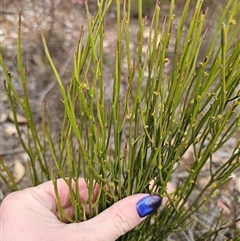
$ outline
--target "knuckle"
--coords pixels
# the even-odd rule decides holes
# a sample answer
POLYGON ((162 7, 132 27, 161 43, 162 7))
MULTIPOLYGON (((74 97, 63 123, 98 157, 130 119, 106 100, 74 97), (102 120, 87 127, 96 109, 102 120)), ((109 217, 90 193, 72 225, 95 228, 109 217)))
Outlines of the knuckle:
POLYGON ((117 211, 112 213, 113 217, 114 224, 121 235, 122 235, 131 230, 133 225, 133 221, 132 218, 125 213, 121 211, 117 211))

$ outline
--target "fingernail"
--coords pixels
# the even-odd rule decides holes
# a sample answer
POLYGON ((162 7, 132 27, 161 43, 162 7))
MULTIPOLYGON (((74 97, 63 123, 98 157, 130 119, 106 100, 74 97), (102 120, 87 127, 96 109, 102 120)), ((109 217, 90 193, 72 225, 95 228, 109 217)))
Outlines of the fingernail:
POLYGON ((151 195, 147 196, 137 202, 136 207, 138 213, 140 217, 144 217, 151 213, 155 210, 160 206, 162 201, 161 197, 160 197, 156 195, 151 195))

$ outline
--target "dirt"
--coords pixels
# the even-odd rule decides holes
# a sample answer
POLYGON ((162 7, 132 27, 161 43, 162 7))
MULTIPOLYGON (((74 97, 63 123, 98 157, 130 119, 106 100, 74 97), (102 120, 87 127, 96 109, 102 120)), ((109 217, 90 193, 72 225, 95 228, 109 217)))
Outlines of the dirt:
MULTIPOLYGON (((17 42, 18 20, 20 10, 22 14, 22 44, 24 65, 27 66, 27 71, 28 79, 27 83, 34 120, 37 125, 41 124, 42 103, 46 98, 47 104, 48 112, 57 125, 61 119, 63 111, 60 98, 60 93, 46 58, 43 48, 40 36, 40 31, 43 31, 45 37, 51 54, 63 81, 66 86, 71 78, 72 64, 72 60, 80 32, 82 26, 87 32, 87 22, 84 1, 78 0, 73 1, 67 0, 41 0, 43 1, 31 0, 14 1, 12 0, 2 0, 1 16, 0 25, 1 51, 4 57, 9 73, 11 72, 14 87, 19 95, 23 95, 18 75, 17 64, 17 42)), ((4 87, 4 75, 2 69, 0 69, 0 134, 1 138, 0 145, 0 155, 6 166, 10 167, 10 169, 20 189, 27 187, 31 185, 28 163, 28 156, 23 150, 14 124, 10 106, 4 87)), ((234 220, 240 217, 240 171, 238 170, 233 174, 233 178, 221 191, 220 189, 215 199, 208 205, 212 205, 213 209, 223 210, 226 219, 234 220)), ((114 24, 115 12, 112 8, 107 18, 107 32, 104 45, 104 51, 109 54, 109 59, 105 60, 110 69, 114 58, 116 39, 116 27, 114 24)), ((228 156, 236 142, 239 141, 240 132, 235 134, 220 152, 216 153, 215 158, 216 163, 224 162, 228 156)), ((193 161, 192 150, 189 149, 178 168, 173 179, 184 179, 187 173, 184 167, 193 161)), ((27 122, 19 108, 19 121, 22 133, 27 136, 27 122)), ((206 6, 211 6, 210 17, 212 13, 212 18, 221 11, 222 7, 221 5, 214 6, 214 1, 207 1, 206 6)), ((1 181, 0 197, 0 201, 10 192, 7 188, 1 181)), ((133 12, 132 19, 133 36, 137 36, 138 23, 133 12)), ((208 178, 204 169, 198 184, 200 189, 204 184, 208 178)), ((88 0, 90 13, 94 14, 96 7, 96 1, 88 0)), ((105 84, 111 86, 113 78, 111 71, 106 71, 105 78, 109 81, 105 84)), ((161 10, 167 14, 169 7, 168 1, 163 1, 161 10)), ((240 232, 240 225, 238 222, 231 227, 234 231, 240 232)), ((176 11, 180 13, 182 8, 182 1, 179 1, 179 5, 176 11)), ((111 99, 111 91, 106 91, 110 95, 105 98, 111 99)), ((214 24, 210 19, 209 23, 213 28, 214 24)), ((210 216, 202 215, 202 219, 210 216)), ((150 15, 150 9, 145 13, 150 15)), ((121 87, 124 89, 124 80, 121 87)))

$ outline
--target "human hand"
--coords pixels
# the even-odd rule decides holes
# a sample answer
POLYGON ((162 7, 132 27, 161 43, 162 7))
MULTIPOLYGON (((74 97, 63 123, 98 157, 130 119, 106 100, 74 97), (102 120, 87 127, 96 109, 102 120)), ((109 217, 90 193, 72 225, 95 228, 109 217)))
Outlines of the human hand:
MULTIPOLYGON (((147 194, 138 194, 130 196, 119 201, 93 218, 83 222, 77 223, 64 223, 59 220, 57 216, 57 203, 53 183, 50 181, 35 187, 29 188, 12 193, 5 198, 1 206, 1 241, 61 241, 65 240, 72 241, 113 241, 122 235, 126 233, 142 222, 147 215, 157 209, 161 203, 161 198, 155 195, 151 196, 147 194)), ((62 178, 57 180, 58 191, 62 205, 66 213, 73 217, 73 208, 70 202, 70 195, 68 186, 62 178)), ((84 179, 79 178, 80 200, 84 202, 88 197, 88 191, 84 179)))

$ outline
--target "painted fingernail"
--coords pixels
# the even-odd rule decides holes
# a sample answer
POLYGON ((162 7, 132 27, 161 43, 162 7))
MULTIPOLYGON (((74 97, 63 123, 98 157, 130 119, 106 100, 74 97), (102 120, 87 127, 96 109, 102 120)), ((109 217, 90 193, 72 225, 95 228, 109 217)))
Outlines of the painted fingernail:
POLYGON ((160 206, 162 201, 161 197, 160 197, 156 195, 151 195, 147 196, 137 202, 136 207, 138 213, 140 217, 144 217, 151 213, 155 210, 160 206))

